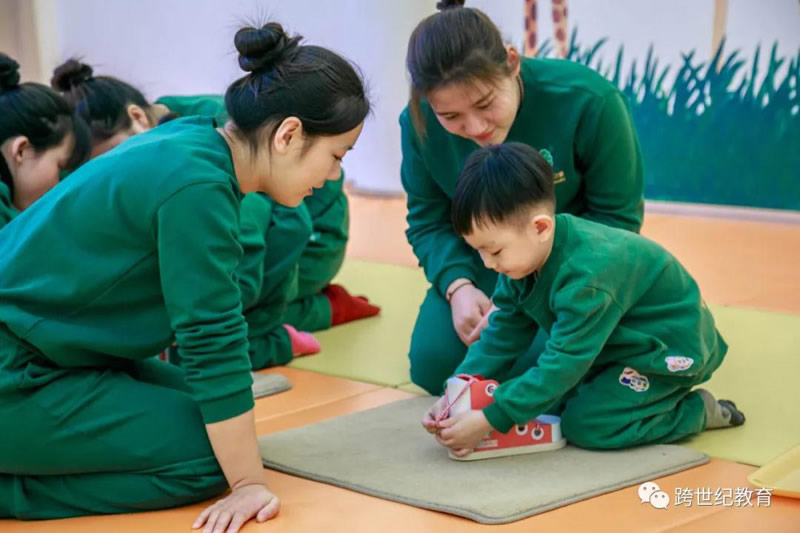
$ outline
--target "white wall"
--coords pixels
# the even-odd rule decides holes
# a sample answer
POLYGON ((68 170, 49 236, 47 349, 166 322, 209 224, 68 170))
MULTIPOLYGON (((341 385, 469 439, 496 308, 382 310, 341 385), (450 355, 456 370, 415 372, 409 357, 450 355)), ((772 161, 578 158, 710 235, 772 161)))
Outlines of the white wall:
POLYGON ((239 68, 233 42, 233 34, 245 21, 269 19, 279 21, 289 30, 302 34, 308 42, 328 47, 341 53, 359 66, 367 79, 374 108, 354 151, 347 156, 344 165, 349 178, 358 188, 376 191, 400 191, 399 170, 400 161, 398 117, 407 100, 408 90, 404 62, 407 39, 417 22, 434 11, 434 2, 423 0, 395 2, 348 0, 264 0, 139 0, 135 1, 59 0, 57 6, 59 58, 80 56, 95 67, 95 73, 115 75, 136 85, 151 99, 165 94, 220 93, 235 79, 244 74, 239 68))
MULTIPOLYGON (((345 166, 350 180, 360 189, 389 192, 401 190, 399 172, 400 165, 398 115, 407 100, 407 79, 404 62, 407 39, 417 22, 434 11, 435 0, 105 0, 46 0, 55 3, 57 31, 51 40, 56 52, 42 56, 62 60, 76 54, 97 67, 94 71, 118 76, 140 87, 151 99, 164 94, 222 92, 232 80, 243 74, 238 68, 232 38, 237 28, 249 17, 271 17, 306 37, 309 42, 337 50, 360 66, 370 84, 375 113, 368 121, 355 151, 347 156, 345 166)), ((603 63, 613 62, 619 44, 624 42, 627 64, 634 58, 642 63, 651 42, 661 63, 679 64, 681 52, 696 49, 701 60, 710 58, 713 0, 569 0, 568 28, 579 27, 579 42, 587 44, 608 36, 603 63)), ((750 58, 758 41, 769 47, 776 38, 784 55, 795 55, 800 47, 800 5, 797 0, 730 0, 728 15, 728 42, 732 48, 742 48, 743 58, 750 58)), ((467 4, 484 10, 493 18, 509 41, 520 46, 523 41, 523 0, 470 0, 467 4)), ((551 0, 539 0, 539 40, 552 36, 551 0)))
MULTIPOLYGON (((660 65, 672 65, 671 72, 673 76, 682 63, 681 54, 696 49, 695 60, 708 61, 712 56, 712 30, 714 11, 714 0, 670 0, 665 2, 653 0, 567 0, 569 33, 578 28, 578 42, 584 46, 592 45, 602 38, 609 38, 600 53, 604 65, 614 64, 620 44, 624 44, 624 74, 629 70, 632 60, 636 59, 639 69, 646 58, 648 47, 652 44, 660 65)), ((752 59, 757 44, 762 43, 759 70, 763 75, 769 62, 769 50, 775 40, 779 42, 778 52, 784 56, 795 57, 800 49, 800 2, 796 0, 729 0, 726 51, 740 49, 739 59, 752 59)), ((509 42, 521 47, 524 40, 524 0, 472 0, 467 4, 481 9, 493 19, 509 42)), ((553 36, 553 26, 551 16, 552 4, 550 0, 538 0, 539 43, 553 36)), ((671 76, 666 79, 671 83, 671 76)))

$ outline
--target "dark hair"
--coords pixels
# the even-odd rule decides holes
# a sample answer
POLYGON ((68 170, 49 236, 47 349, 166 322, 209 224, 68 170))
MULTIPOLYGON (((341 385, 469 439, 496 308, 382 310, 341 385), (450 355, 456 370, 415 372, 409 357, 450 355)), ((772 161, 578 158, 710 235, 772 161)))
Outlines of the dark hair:
POLYGON ((543 203, 553 207, 555 202, 553 169, 539 151, 524 143, 511 142, 485 147, 474 152, 468 157, 460 174, 451 207, 451 217, 455 232, 460 235, 469 235, 475 226, 483 227, 487 223, 499 224, 510 220, 528 208, 543 203))
POLYGON ((92 67, 73 57, 55 69, 51 81, 51 86, 62 93, 66 99, 72 103, 90 127, 91 135, 94 142, 102 142, 116 134, 131 127, 132 121, 126 110, 129 105, 134 104, 147 111, 150 105, 140 91, 126 82, 110 76, 94 76, 92 67))
MULTIPOLYGON (((44 85, 30 82, 20 83, 19 64, 7 55, 0 53, 0 144, 13 137, 25 136, 36 152, 41 152, 59 145, 69 133, 73 134, 74 144, 71 156, 67 163, 67 170, 74 170, 87 158, 90 149, 86 125, 74 111, 73 107, 60 95, 44 85)), ((0 154, 0 178, 8 187, 13 199, 14 191, 13 179, 4 158, 0 154)))
POLYGON ((302 122, 304 133, 311 137, 319 135, 337 135, 351 130, 363 122, 370 111, 370 105, 361 77, 349 62, 334 52, 321 47, 300 44, 302 37, 297 35, 290 37, 278 23, 270 22, 258 28, 244 27, 236 33, 234 42, 239 54, 239 66, 250 73, 231 84, 225 94, 225 107, 238 133, 255 150, 259 144, 262 127, 270 127, 269 140, 273 139, 277 125, 288 117, 295 116, 302 122))
POLYGON ((476 80, 495 81, 512 73, 507 61, 508 54, 500 32, 486 14, 476 8, 463 8, 464 0, 438 1, 437 6, 441 11, 426 18, 414 29, 409 40, 406 59, 406 63, 411 82, 409 108, 414 126, 420 136, 424 136, 425 129, 420 107, 420 99, 431 90, 453 83, 461 83, 476 80))

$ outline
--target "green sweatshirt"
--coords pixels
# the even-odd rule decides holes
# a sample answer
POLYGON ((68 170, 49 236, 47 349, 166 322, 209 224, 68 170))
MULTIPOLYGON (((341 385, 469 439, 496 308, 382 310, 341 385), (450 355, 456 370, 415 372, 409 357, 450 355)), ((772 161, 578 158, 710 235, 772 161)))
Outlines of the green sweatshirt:
POLYGON ((176 340, 186 374, 187 384, 207 423, 228 419, 253 408, 246 324, 242 314, 240 291, 234 274, 243 254, 238 239, 241 196, 228 147, 208 118, 194 117, 176 120, 135 137, 78 169, 68 180, 15 218, 0 234, 0 322, 24 342, 31 345, 58 367, 126 367, 126 361, 150 358, 176 340))
MULTIPOLYGON (((224 96, 220 95, 197 95, 195 96, 162 96, 156 102, 164 105, 174 112, 181 116, 199 115, 214 117, 221 127, 229 118, 225 107, 224 96)), ((327 181, 322 189, 315 190, 313 195, 305 200, 311 214, 314 219, 324 216, 326 209, 338 198, 343 195, 343 173, 342 179, 335 181, 327 181)), ((343 232, 346 240, 347 228, 341 228, 339 224, 334 229, 338 232, 343 232)))
POLYGON ((530 347, 539 327, 547 331, 550 338, 536 365, 520 376, 501 384, 494 393, 494 403, 483 410, 490 424, 504 433, 515 423, 521 425, 544 412, 597 368, 613 363, 628 365, 645 374, 663 375, 667 379, 688 379, 703 374, 704 367, 718 367, 728 348, 715 328, 713 317, 701 298, 697 284, 676 259, 659 245, 634 233, 612 228, 569 215, 557 215, 553 248, 539 275, 534 274, 518 281, 501 275, 493 302, 500 308, 491 315, 489 324, 455 373, 478 374, 488 378, 499 375, 530 347), (690 357, 693 363, 684 370, 669 369, 667 357, 690 357))
MULTIPOLYGON (((349 222, 346 210, 343 214, 339 212, 338 205, 344 197, 343 185, 344 179, 343 171, 338 181, 326 181, 323 188, 315 190, 313 195, 307 197, 304 201, 314 223, 314 233, 311 238, 312 243, 320 240, 324 243, 347 243, 349 222)), ((197 96, 163 96, 156 101, 167 106, 170 110, 182 116, 196 115, 211 116, 221 125, 229 119, 225 106, 223 95, 199 95, 197 96)))
POLYGON ((18 213, 12 202, 10 190, 6 184, 0 181, 0 230, 13 219, 18 213))
MULTIPOLYGON (((557 212, 569 213, 619 228, 638 231, 643 219, 643 178, 642 155, 626 101, 618 89, 600 75, 586 67, 571 61, 523 58, 521 68, 524 98, 506 141, 523 142, 536 148, 549 150, 553 157, 556 174, 557 212)), ((479 147, 473 141, 450 134, 441 126, 428 103, 423 100, 421 106, 425 124, 425 137, 421 141, 415 132, 408 109, 400 115, 403 157, 400 176, 407 195, 408 223, 407 237, 428 279, 442 295, 454 280, 465 277, 477 283, 480 274, 485 268, 477 253, 472 250, 453 232, 450 217, 450 204, 462 166, 468 156, 479 147)))
POLYGON ((273 216, 274 202, 266 196, 259 193, 244 195, 241 205, 240 214, 240 240, 243 250, 243 256, 236 273, 242 296, 242 306, 245 310, 256 304, 260 296, 264 280, 264 265, 267 249, 266 236, 273 216))
MULTIPOLYGON (((267 233, 274 218, 281 219, 280 224, 290 224, 293 232, 297 230, 297 224, 306 223, 306 219, 310 214, 313 231, 307 244, 288 243, 292 246, 305 246, 296 277, 283 292, 287 299, 301 290, 315 292, 319 290, 318 285, 326 285, 338 271, 344 256, 349 224, 346 197, 343 190, 343 173, 338 181, 326 181, 323 188, 315 190, 313 195, 306 198, 303 205, 294 210, 277 204, 269 196, 261 195, 250 199, 250 195, 242 202, 240 236, 244 251, 242 265, 237 271, 243 296, 243 308, 247 310, 266 301, 274 303, 279 296, 273 280, 264 279, 265 274, 280 268, 284 257, 265 258, 267 247, 279 249, 287 244, 283 242, 266 243, 267 233)), ((172 111, 183 116, 197 114, 213 117, 220 125, 229 120, 222 95, 199 95, 195 96, 163 96, 156 101, 166 106, 172 111)))
POLYGON ((229 118, 225 107, 224 96, 220 95, 194 95, 190 96, 162 96, 155 103, 164 105, 173 112, 183 117, 190 116, 205 116, 214 118, 217 122, 219 126, 223 126, 229 118))
MULTIPOLYGON (((243 257, 236 273, 242 295, 242 305, 245 310, 256 304, 261 296, 265 266, 264 262, 267 248, 266 235, 274 214, 275 202, 265 195, 256 193, 245 196, 241 203, 240 212, 240 242, 243 248, 243 257)), ((213 118, 221 128, 228 119, 223 95, 192 95, 190 96, 163 96, 155 102, 164 105, 180 116, 203 116, 213 118)))

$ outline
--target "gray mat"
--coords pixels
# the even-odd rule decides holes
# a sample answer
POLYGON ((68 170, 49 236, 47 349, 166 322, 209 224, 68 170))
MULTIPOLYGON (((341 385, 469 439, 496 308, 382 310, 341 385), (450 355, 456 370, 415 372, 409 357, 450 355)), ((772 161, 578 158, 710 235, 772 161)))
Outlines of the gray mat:
POLYGON ((421 397, 402 401, 259 438, 259 446, 265 466, 291 474, 335 485, 390 500, 465 517, 486 524, 506 523, 706 463, 707 455, 680 446, 664 445, 641 447, 623 451, 594 452, 568 446, 557 451, 460 463, 447 457, 447 451, 421 428, 422 413, 432 405, 431 397, 421 397))
POLYGON ((255 372, 251 372, 253 383, 252 387, 254 398, 259 398, 271 395, 291 389, 291 384, 282 374, 264 374, 255 372))

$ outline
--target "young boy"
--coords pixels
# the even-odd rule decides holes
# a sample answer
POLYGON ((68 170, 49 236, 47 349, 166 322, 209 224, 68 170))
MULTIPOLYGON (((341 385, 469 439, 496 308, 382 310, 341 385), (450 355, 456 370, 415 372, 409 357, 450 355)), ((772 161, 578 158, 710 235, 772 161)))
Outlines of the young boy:
POLYGON ((452 219, 456 232, 478 251, 486 266, 501 273, 492 302, 499 308, 491 314, 488 325, 454 374, 475 374, 500 381, 491 406, 449 418, 437 424, 435 418, 445 405, 441 398, 423 420, 424 427, 457 456, 467 455, 492 428, 503 433, 561 405, 561 427, 566 440, 584 448, 607 449, 668 442, 709 429, 742 425, 744 417, 732 401, 716 400, 707 390, 691 388, 708 380, 723 360, 728 347, 715 328, 712 316, 701 297, 696 282, 670 253, 642 236, 565 214, 554 215, 554 171, 541 154, 526 144, 509 143, 478 150, 465 162, 453 200, 452 219), (504 377, 517 358, 527 351, 539 328, 545 328, 550 338, 535 365, 511 380, 504 377))

